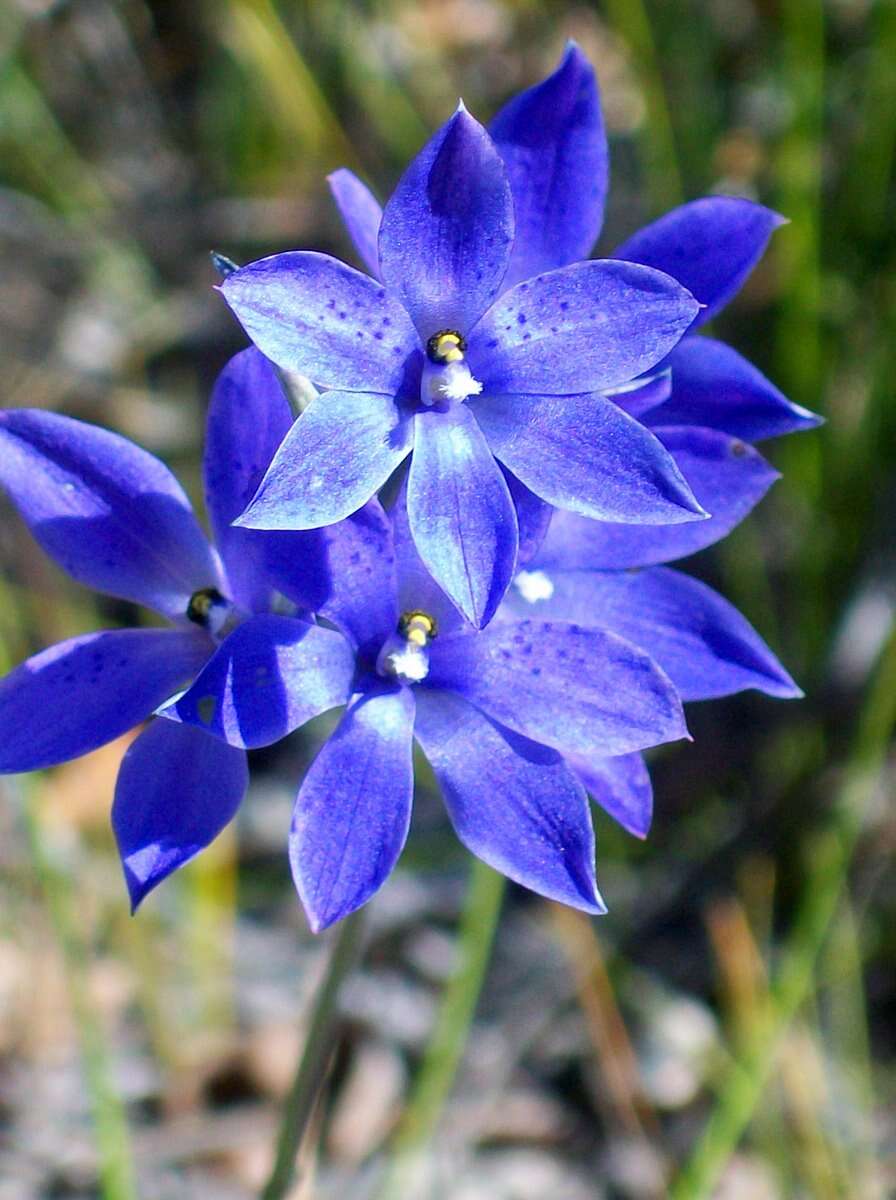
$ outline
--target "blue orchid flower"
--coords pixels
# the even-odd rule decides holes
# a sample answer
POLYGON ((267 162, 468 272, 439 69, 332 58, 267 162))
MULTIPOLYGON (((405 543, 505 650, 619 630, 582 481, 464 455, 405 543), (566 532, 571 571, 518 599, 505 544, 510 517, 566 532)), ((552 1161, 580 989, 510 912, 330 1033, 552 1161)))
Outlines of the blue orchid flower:
POLYGON ((50 412, 17 409, 0 412, 0 481, 46 554, 80 583, 150 608, 168 620, 172 627, 107 630, 74 637, 33 656, 0 680, 0 772, 13 773, 48 767, 92 751, 143 722, 200 674, 221 649, 230 656, 235 672, 204 700, 204 712, 226 722, 247 674, 265 701, 227 742, 187 725, 155 720, 140 734, 124 756, 115 791, 113 823, 134 908, 159 881, 206 846, 233 816, 247 787, 246 749, 272 743, 317 714, 347 701, 355 663, 342 635, 307 620, 309 611, 327 612, 334 574, 341 574, 365 536, 365 512, 335 529, 302 533, 267 533, 233 529, 231 523, 254 493, 275 450, 292 425, 292 413, 271 366, 253 349, 237 356, 219 378, 210 407, 204 466, 206 499, 218 550, 206 538, 181 487, 162 463, 118 434, 50 412))
MULTIPOLYGON (((604 911, 595 881, 594 836, 585 789, 565 756, 593 760, 622 755, 687 735, 676 689, 646 653, 611 632, 568 621, 499 619, 482 632, 466 621, 430 576, 413 543, 404 491, 388 516, 374 501, 367 506, 366 542, 349 569, 337 578, 327 617, 342 633, 356 665, 352 693, 339 724, 312 764, 297 794, 289 845, 293 876, 313 929, 320 930, 360 906, 381 886, 398 859, 408 834, 413 792, 413 745, 416 741, 432 767, 458 837, 469 850, 512 879, 541 894, 591 912, 604 911)), ((265 690, 234 662, 232 644, 224 643, 186 692, 161 713, 239 745, 242 730, 267 703, 265 690), (207 702, 220 694, 222 680, 240 676, 227 711, 207 702)))
POLYGON ((220 288, 255 345, 282 368, 299 371, 324 390, 292 428, 240 523, 254 528, 297 529, 325 526, 357 510, 410 455, 407 498, 412 534, 421 558, 447 595, 473 624, 483 627, 494 613, 518 564, 520 484, 549 504, 601 520, 667 525, 706 517, 661 441, 604 394, 634 379, 666 358, 700 310, 689 292, 667 275, 644 265, 613 261, 572 263, 503 288, 515 250, 512 186, 498 150, 489 135, 462 106, 413 161, 379 219, 375 202, 357 191, 353 215, 370 254, 375 241, 380 283, 325 255, 302 251, 276 255, 236 270, 220 288))
MULTIPOLYGON (((651 372, 652 377, 611 393, 617 404, 660 436, 662 427, 709 428, 752 442, 814 427, 821 418, 790 401, 756 368, 725 343, 695 333, 738 292, 784 218, 763 206, 738 197, 710 196, 680 206, 637 233, 612 252, 611 259, 646 264, 679 280, 702 305, 686 335, 651 372)), ((576 44, 570 43, 556 71, 542 82, 511 99, 490 124, 490 134, 505 166, 513 198, 516 233, 504 287, 588 258, 601 230, 609 177, 609 157, 597 83, 592 66, 576 44)), ((329 180, 334 198, 360 257, 375 278, 381 275, 376 240, 383 213, 372 193, 350 171, 340 169, 329 180)), ((699 456, 702 435, 695 429, 692 435, 681 433, 670 451, 682 467, 679 451, 683 441, 699 456)), ((526 465, 508 459, 507 464, 527 483, 526 465)))

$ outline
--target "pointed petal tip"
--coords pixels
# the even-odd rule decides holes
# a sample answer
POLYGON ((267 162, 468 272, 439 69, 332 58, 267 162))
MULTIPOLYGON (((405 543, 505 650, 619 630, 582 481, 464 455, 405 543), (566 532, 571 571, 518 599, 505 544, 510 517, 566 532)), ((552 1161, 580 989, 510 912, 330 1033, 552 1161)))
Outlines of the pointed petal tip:
POLYGON ((370 897, 365 897, 361 902, 345 908, 338 908, 332 911, 324 910, 318 911, 311 906, 306 898, 302 895, 300 889, 300 897, 305 915, 311 932, 315 935, 319 935, 349 916, 367 903, 370 897))
POLYGON ((792 677, 780 663, 776 663, 777 669, 774 673, 770 672, 768 677, 770 682, 766 690, 766 694, 778 699, 787 700, 799 700, 805 698, 805 693, 792 677))
POLYGON ((143 902, 156 885, 161 882, 164 876, 155 879, 150 877, 142 881, 129 867, 125 862, 124 867, 125 880, 129 897, 130 916, 135 917, 143 902))
POLYGON ((231 527, 236 528, 246 528, 250 529, 255 527, 252 520, 251 513, 252 503, 238 516, 231 522, 231 527))
POLYGON ((596 916, 603 916, 608 914, 608 908, 596 886, 591 897, 583 897, 583 910, 588 912, 596 916))

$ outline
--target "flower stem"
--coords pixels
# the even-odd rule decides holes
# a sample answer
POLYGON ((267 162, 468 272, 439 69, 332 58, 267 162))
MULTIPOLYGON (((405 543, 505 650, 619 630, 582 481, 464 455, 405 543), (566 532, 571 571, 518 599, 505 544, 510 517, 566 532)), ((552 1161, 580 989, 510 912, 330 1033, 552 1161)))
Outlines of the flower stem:
POLYGON ((261 1194, 261 1200, 279 1200, 286 1195, 292 1184, 297 1154, 321 1089, 331 1054, 333 1029, 337 1013, 336 1004, 340 987, 356 960, 361 938, 362 920, 361 911, 356 911, 344 919, 339 925, 326 973, 321 983, 310 1018, 304 1047, 293 1084, 285 1102, 272 1172, 261 1194))
POLYGON ((417 1193, 410 1182, 425 1150, 433 1137, 465 1048, 489 958, 506 884, 505 878, 474 857, 458 937, 458 963, 444 993, 431 1039, 425 1051, 412 1094, 394 1139, 392 1163, 380 1192, 380 1200, 395 1200, 417 1193))

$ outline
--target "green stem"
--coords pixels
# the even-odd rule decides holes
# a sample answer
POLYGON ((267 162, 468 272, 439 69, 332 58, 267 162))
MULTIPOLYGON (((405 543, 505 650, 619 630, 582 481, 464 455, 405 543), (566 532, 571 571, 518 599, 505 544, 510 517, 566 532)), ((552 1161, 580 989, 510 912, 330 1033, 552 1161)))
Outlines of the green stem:
POLYGON ((80 1044, 96 1137, 101 1195, 104 1200, 138 1200, 127 1118, 123 1102, 115 1087, 111 1060, 105 1042, 104 1032, 91 999, 87 976, 87 948, 77 927, 71 881, 54 863, 45 845, 34 784, 27 780, 20 786, 8 779, 5 786, 18 792, 35 873, 45 896, 57 940, 62 952, 80 1044))
POLYGON ((380 1193, 380 1200, 396 1200, 416 1193, 410 1182, 425 1150, 433 1137, 464 1051, 486 971, 506 885, 505 878, 474 857, 472 864, 467 896, 458 934, 458 964, 445 989, 431 1039, 424 1054, 411 1097, 394 1139, 392 1163, 380 1193))
POLYGON ((809 995, 818 959, 837 913, 869 801, 878 781, 896 716, 896 630, 894 626, 859 720, 856 736, 845 779, 827 828, 811 841, 809 852, 812 868, 780 966, 770 990, 771 1002, 767 1019, 762 1022, 747 1053, 733 1063, 719 1093, 719 1101, 694 1152, 670 1189, 670 1200, 696 1200, 711 1195, 731 1154, 739 1143, 763 1095, 782 1038, 809 995))
POLYGON ((261 1200, 279 1200, 287 1194, 293 1182, 296 1158, 325 1077, 333 1046, 333 1031, 337 1015, 336 1004, 340 987, 356 960, 361 940, 362 917, 358 910, 345 918, 339 926, 328 967, 316 998, 294 1082, 285 1102, 276 1151, 274 1167, 261 1195, 261 1200))

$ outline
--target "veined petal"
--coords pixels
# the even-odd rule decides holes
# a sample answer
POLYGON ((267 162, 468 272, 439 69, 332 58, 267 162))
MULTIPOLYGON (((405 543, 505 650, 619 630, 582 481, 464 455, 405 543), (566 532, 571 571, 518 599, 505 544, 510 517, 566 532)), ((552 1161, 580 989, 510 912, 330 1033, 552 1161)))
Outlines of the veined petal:
POLYGON ((316 531, 288 532, 249 530, 232 525, 253 498, 276 452, 293 425, 293 415, 274 366, 253 346, 233 357, 217 379, 209 408, 203 467, 206 503, 216 541, 228 576, 228 595, 247 612, 269 611, 275 590, 287 595, 303 608, 314 609, 314 600, 326 589, 329 576, 325 540, 316 531))
POLYGON ((334 200, 347 231, 360 258, 374 278, 379 278, 378 234, 382 218, 382 208, 370 190, 354 173, 347 169, 341 168, 328 176, 327 180, 334 200))
POLYGON ((583 756, 567 755, 566 760, 594 800, 629 832, 640 838, 646 837, 652 823, 653 807, 653 793, 651 779, 642 755, 635 753, 612 758, 586 760, 583 756))
POLYGON ((458 838, 472 853, 514 881, 546 897, 598 914, 606 911, 596 887, 594 834, 584 790, 556 751, 529 740, 491 720, 456 695, 420 689, 417 694, 415 734, 433 770, 458 838))
POLYGON ((293 426, 293 416, 273 365, 252 346, 234 357, 218 379, 209 411, 204 468, 208 509, 229 576, 228 593, 249 612, 270 612, 273 591, 281 592, 303 610, 327 615, 360 645, 366 630, 373 629, 382 638, 396 623, 390 525, 377 500, 372 500, 346 519, 324 528, 298 531, 245 529, 231 525, 254 496, 278 448, 293 426))
POLYGON ((716 698, 752 688, 780 698, 794 698, 802 694, 775 656, 746 620, 729 602, 703 583, 672 569, 656 567, 639 571, 544 571, 551 588, 544 587, 537 598, 529 588, 512 588, 507 597, 507 608, 519 618, 587 623, 605 629, 645 649, 667 674, 684 701, 716 698))
POLYGON ((518 541, 516 515, 506 482, 470 409, 462 403, 445 412, 420 412, 415 418, 415 446, 408 483, 408 509, 411 531, 421 559, 439 585, 471 623, 481 628, 489 621, 506 590, 515 569, 518 541))
POLYGON ((348 701, 355 669, 354 653, 342 634, 292 617, 259 614, 242 624, 225 639, 186 692, 159 712, 170 720, 190 724, 236 747, 255 748, 278 741, 313 717, 348 701))
POLYGON ((562 396, 504 395, 490 393, 469 402, 494 454, 536 494, 553 505, 595 519, 655 525, 703 519, 707 515, 695 499, 671 455, 645 427, 600 393, 562 396))
POLYGON ((691 324, 699 308, 693 297, 672 278, 650 268, 606 259, 574 264, 523 282, 501 296, 476 327, 469 339, 467 356, 473 376, 484 384, 484 392, 547 394, 570 394, 606 390, 629 382, 664 358, 691 324))
POLYGON ((508 487, 517 517, 519 545, 517 559, 517 569, 521 568, 536 556, 544 540, 554 511, 553 507, 538 496, 524 484, 508 469, 502 465, 501 469, 508 487))
POLYGON ((78 582, 152 608, 171 618, 184 616, 192 593, 221 583, 217 562, 181 487, 163 463, 128 440, 105 429, 57 414, 38 410, 7 410, 0 412, 0 481, 43 550, 78 582))
POLYGON ((289 841, 290 861, 295 882, 313 930, 318 932, 361 906, 377 891, 393 868, 407 839, 413 792, 412 740, 414 721, 414 696, 408 688, 399 691, 356 698, 310 767, 297 797, 289 841))
POLYGON ((669 367, 657 368, 655 374, 644 376, 605 394, 630 415, 639 419, 668 400, 672 393, 672 375, 669 367))
POLYGON ((112 822, 133 911, 154 887, 210 844, 234 817, 247 789, 249 776, 245 752, 189 726, 158 720, 144 730, 125 754, 116 783, 112 822))
POLYGON ((299 372, 325 388, 396 395, 404 387, 409 357, 419 351, 419 341, 403 308, 376 281, 333 258, 316 252, 296 251, 276 255, 251 263, 232 273, 219 288, 253 342, 270 359, 283 368, 299 372))
POLYGON ((118 737, 149 716, 155 708, 197 673, 211 652, 212 644, 203 633, 166 630, 116 630, 87 634, 56 644, 25 661, 0 680, 0 773, 24 772, 52 766, 88 753, 118 737))
POLYGON ((492 121, 489 130, 506 167, 514 203, 515 239, 505 286, 588 257, 600 231, 608 182, 608 151, 598 89, 593 68, 578 46, 570 41, 558 68, 548 78, 511 99, 492 121))
POLYGON ((749 513, 779 476, 757 451, 740 440, 710 429, 681 427, 671 428, 656 427, 652 431, 673 457, 699 503, 712 515, 704 521, 664 526, 641 526, 589 520, 565 511, 556 512, 535 564, 540 567, 556 566, 601 569, 637 567, 682 558, 719 541, 749 513))
POLYGON ((772 233, 787 220, 769 209, 746 199, 726 196, 710 196, 679 206, 639 231, 614 252, 614 258, 640 263, 665 271, 683 284, 704 307, 699 313, 695 324, 702 324, 711 319, 740 288, 764 252, 772 233))
POLYGON ((425 566, 412 537, 407 507, 407 480, 402 485, 389 515, 392 525, 394 546, 398 607, 399 612, 422 611, 434 618, 440 635, 463 627, 467 623, 456 606, 439 586, 425 566))
POLYGON ((466 334, 496 296, 506 273, 513 236, 513 204, 504 166, 487 132, 462 106, 413 160, 384 210, 379 237, 379 258, 383 279, 394 294, 402 300, 424 342, 439 330, 450 329, 466 334))
POLYGON ((429 685, 454 691, 514 731, 565 752, 608 757, 687 736, 679 698, 670 680, 643 651, 610 633, 564 622, 528 620, 495 622, 480 634, 461 633, 438 638, 431 644, 429 685))
POLYGON ((708 337, 687 336, 671 353, 669 360, 672 371, 672 389, 670 399, 649 413, 648 422, 663 425, 691 425, 713 428, 751 442, 813 428, 822 423, 822 417, 790 401, 755 367, 729 346, 708 337))
POLYGON ((313 400, 292 426, 267 471, 252 502, 236 523, 254 529, 310 529, 332 524, 355 512, 375 494, 412 449, 414 424, 409 414, 390 396, 352 392, 327 392, 313 400))
POLYGON ((329 579, 327 590, 312 607, 313 611, 330 620, 339 627, 358 651, 378 649, 387 636, 395 630, 399 615, 396 593, 396 557, 391 520, 374 498, 347 519, 317 532, 325 542, 329 579))

